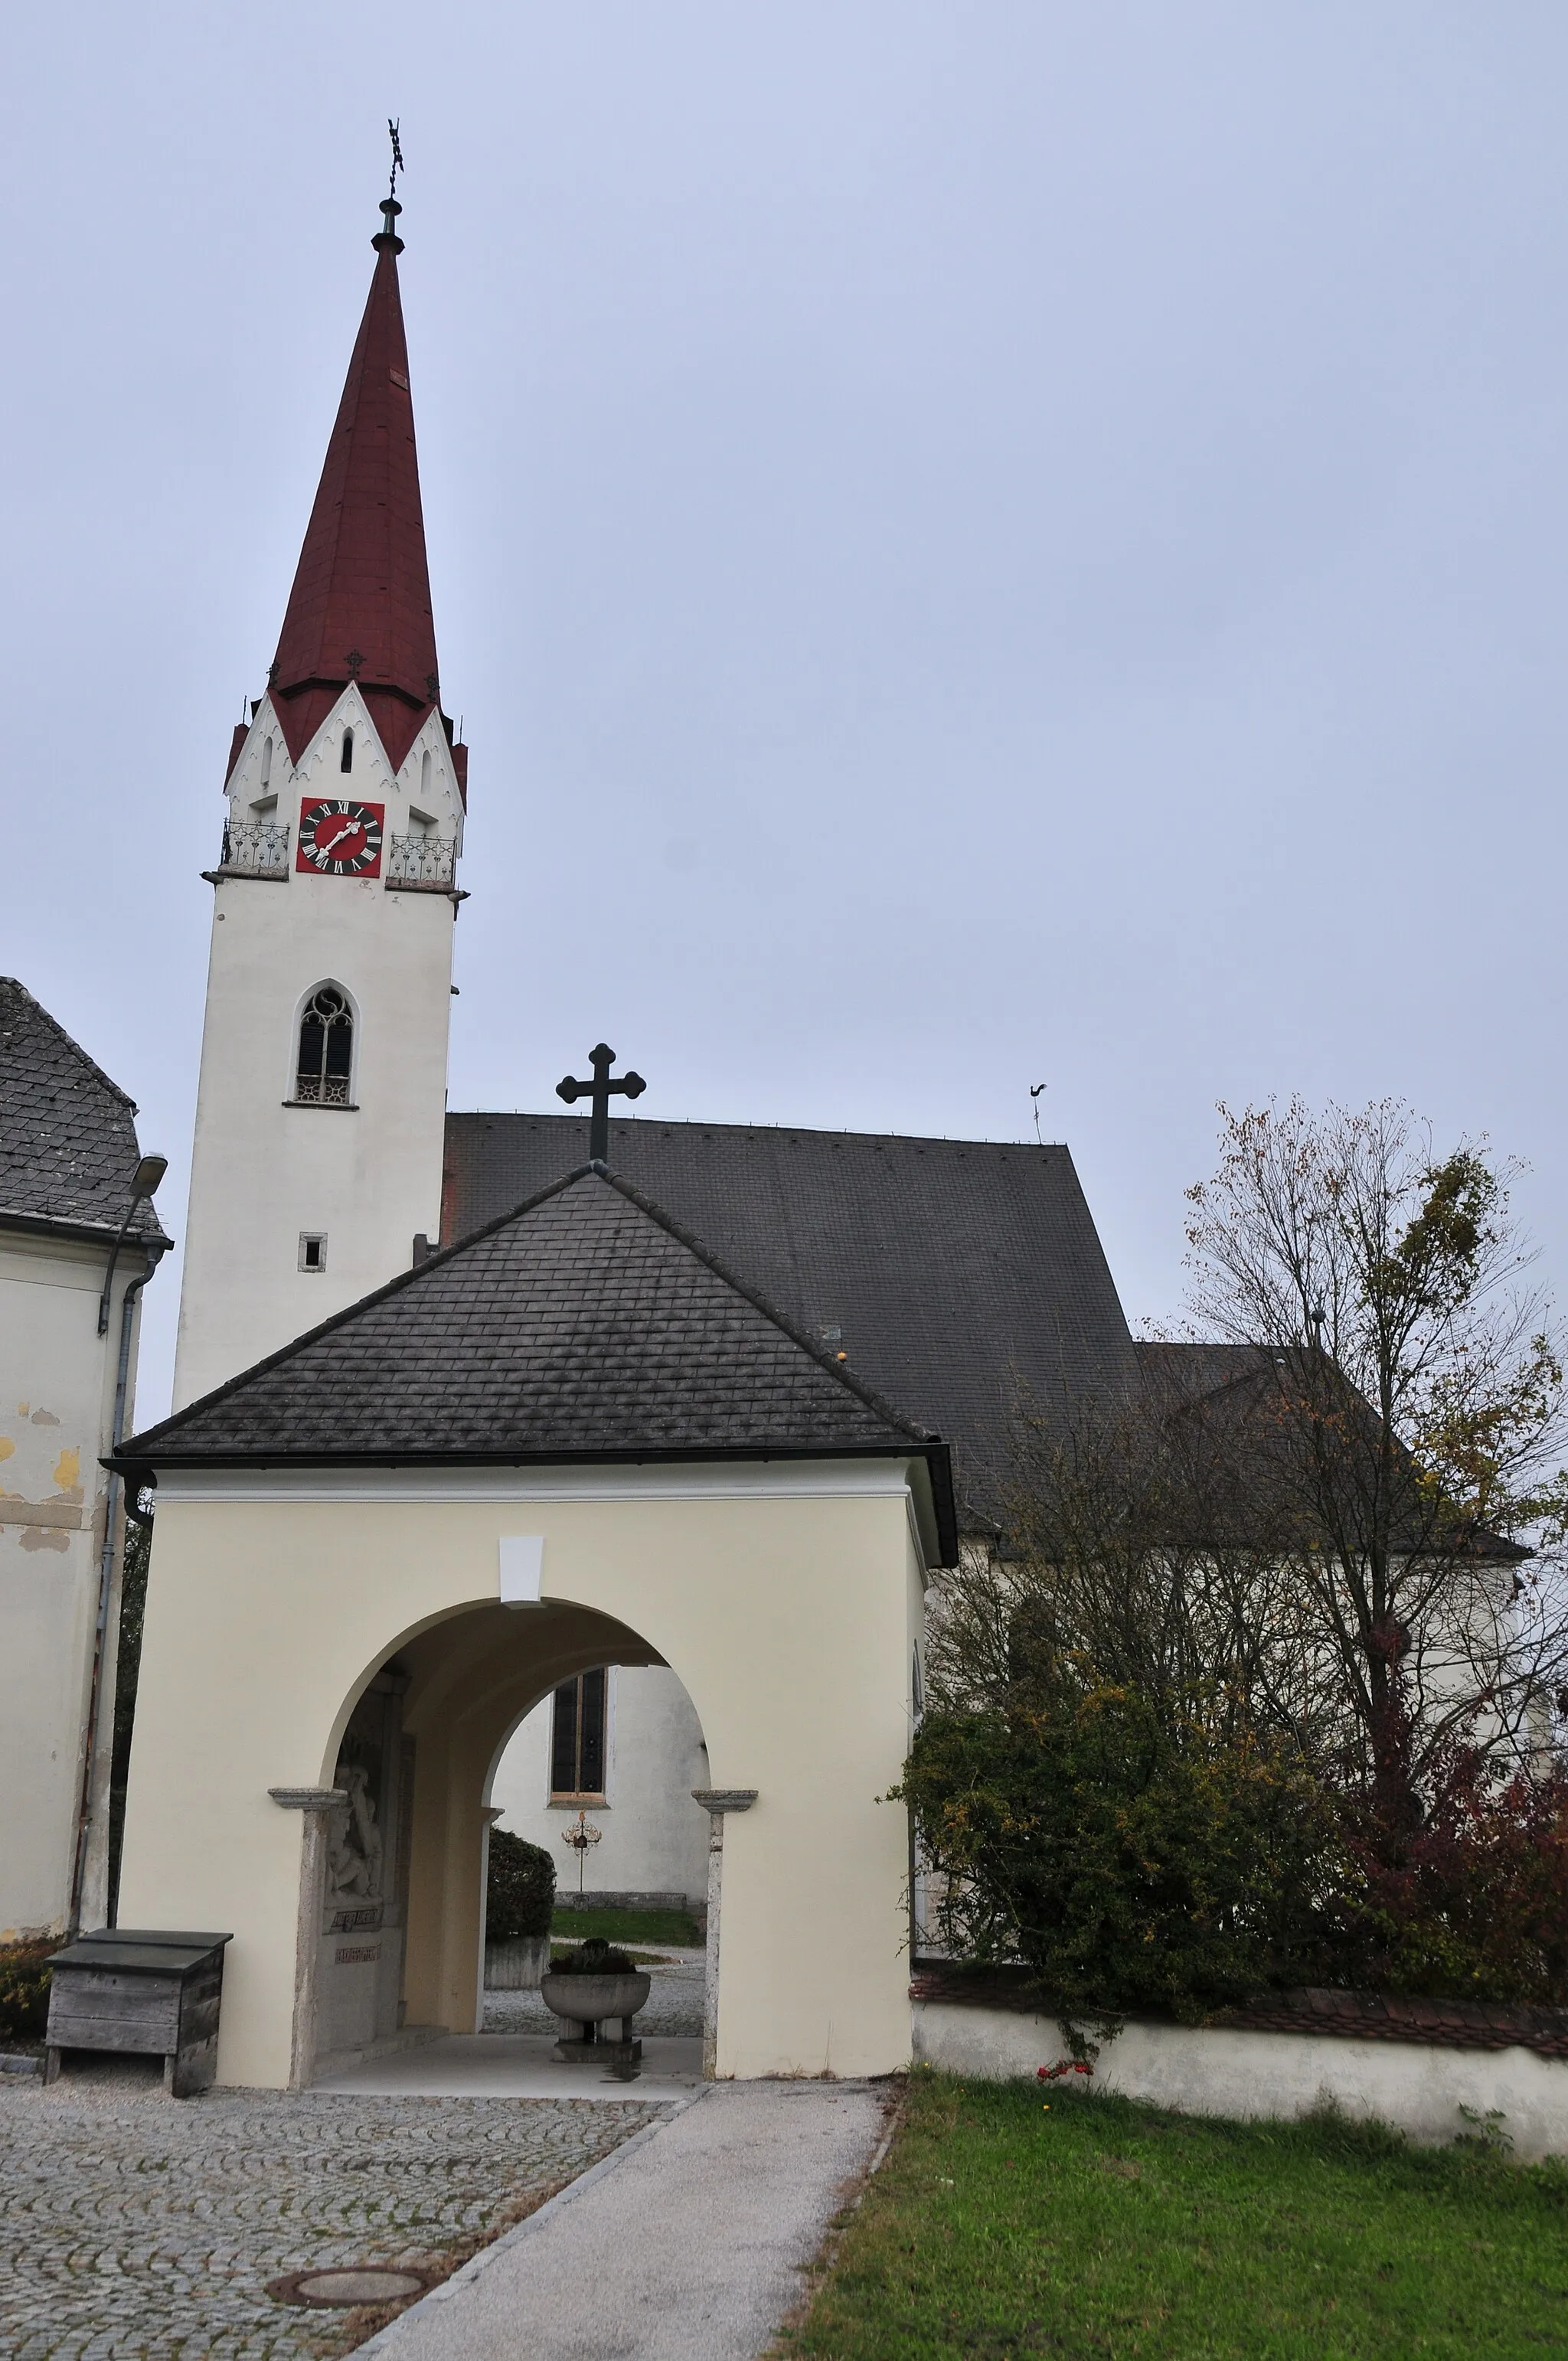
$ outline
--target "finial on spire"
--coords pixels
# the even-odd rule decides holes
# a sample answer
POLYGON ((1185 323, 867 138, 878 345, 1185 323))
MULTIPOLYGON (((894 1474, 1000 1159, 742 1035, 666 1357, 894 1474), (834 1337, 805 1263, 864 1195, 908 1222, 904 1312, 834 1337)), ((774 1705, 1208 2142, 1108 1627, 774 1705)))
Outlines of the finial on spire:
POLYGON ((403 242, 396 236, 395 222, 402 209, 396 197, 396 184, 399 171, 407 171, 401 151, 400 136, 400 119, 388 118, 388 127, 392 153, 389 197, 380 202, 379 209, 384 216, 384 228, 373 237, 372 245, 378 252, 387 247, 395 254, 403 251, 403 242))

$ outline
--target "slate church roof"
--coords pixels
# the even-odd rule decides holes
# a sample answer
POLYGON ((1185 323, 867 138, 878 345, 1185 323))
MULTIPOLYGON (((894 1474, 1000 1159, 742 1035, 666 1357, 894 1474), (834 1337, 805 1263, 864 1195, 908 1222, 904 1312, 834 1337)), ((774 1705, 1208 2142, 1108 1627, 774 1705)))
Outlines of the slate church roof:
MULTIPOLYGON (((16 979, 0 977, 0 1223, 92 1236, 116 1234, 126 1211, 129 1185, 140 1156, 135 1126, 136 1105, 16 979)), ((149 1201, 142 1202, 129 1228, 131 1238, 170 1245, 149 1201)))
MULTIPOLYGON (((995 1499, 1021 1389, 1045 1415, 1135 1384, 1139 1358, 1068 1148, 645 1120, 611 1122, 609 1166, 652 1197, 805 1333, 848 1357, 848 1368, 916 1422, 940 1433, 955 1449, 960 1490, 980 1507, 995 1499)), ((463 1113, 447 1116, 443 1238, 461 1237, 587 1157, 587 1122, 576 1116, 463 1113)))
POLYGON ((444 1463, 507 1464, 714 1458, 900 1456, 927 1461, 945 1555, 952 1556, 953 1516, 946 1445, 888 1405, 620 1177, 583 1167, 123 1446, 117 1466, 444 1463))

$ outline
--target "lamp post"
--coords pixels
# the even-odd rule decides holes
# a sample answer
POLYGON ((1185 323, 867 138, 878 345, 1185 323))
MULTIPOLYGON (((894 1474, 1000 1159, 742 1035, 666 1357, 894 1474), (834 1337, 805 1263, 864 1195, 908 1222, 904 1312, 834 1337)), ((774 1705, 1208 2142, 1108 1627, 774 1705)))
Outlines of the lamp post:
POLYGON ((130 1200, 112 1248, 99 1304, 97 1332, 101 1336, 107 1333, 113 1279, 118 1256, 138 1206, 155 1194, 168 1169, 168 1159, 157 1153, 141 1157, 132 1176, 130 1200))

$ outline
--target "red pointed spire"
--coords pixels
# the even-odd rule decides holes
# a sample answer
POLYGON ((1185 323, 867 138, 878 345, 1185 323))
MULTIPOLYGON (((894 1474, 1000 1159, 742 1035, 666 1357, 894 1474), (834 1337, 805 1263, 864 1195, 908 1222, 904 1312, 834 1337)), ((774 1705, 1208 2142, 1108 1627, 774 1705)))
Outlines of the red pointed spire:
POLYGON ((372 239, 378 259, 286 611, 269 687, 292 758, 296 762, 351 677, 357 681, 393 769, 400 767, 419 728, 440 694, 404 328, 396 259, 403 246, 393 225, 401 207, 390 198, 382 202, 386 227, 372 239))

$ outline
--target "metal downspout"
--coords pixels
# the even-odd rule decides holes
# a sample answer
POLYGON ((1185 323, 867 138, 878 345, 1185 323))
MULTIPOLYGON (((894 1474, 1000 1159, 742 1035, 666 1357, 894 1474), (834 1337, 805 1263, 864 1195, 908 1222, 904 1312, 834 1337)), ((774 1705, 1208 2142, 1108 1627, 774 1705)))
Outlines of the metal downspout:
MULTIPOLYGON (((112 1470, 106 1489, 104 1532, 101 1549, 93 1651, 73 1867, 68 1935, 72 1939, 80 1931, 80 1916, 92 1813, 93 1787, 101 1708, 108 1612, 112 1590, 120 1478, 112 1470)), ((149 1244, 148 1269, 126 1287, 123 1301, 112 1431, 112 1450, 116 1452, 123 1440, 131 1341, 137 1301, 161 1259, 161 1250, 149 1244)))

